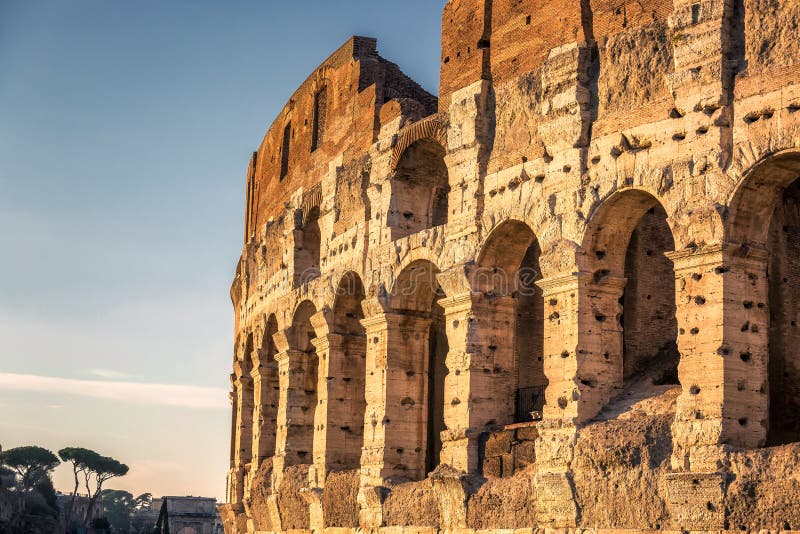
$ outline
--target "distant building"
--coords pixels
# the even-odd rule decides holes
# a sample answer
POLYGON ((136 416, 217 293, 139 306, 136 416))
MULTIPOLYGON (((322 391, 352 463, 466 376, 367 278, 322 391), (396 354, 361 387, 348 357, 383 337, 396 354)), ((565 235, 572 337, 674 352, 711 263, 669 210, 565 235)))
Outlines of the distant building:
MULTIPOLYGON (((87 495, 77 494, 73 503, 71 513, 71 518, 67 523, 83 524, 91 498, 87 495)), ((72 499, 72 494, 57 493, 57 501, 62 512, 65 518, 72 499)), ((99 499, 93 506, 92 514, 92 518, 101 517, 105 515, 105 511, 99 499)))
POLYGON ((215 499, 198 497, 181 497, 167 496, 160 499, 153 499, 151 510, 160 510, 155 527, 154 533, 161 534, 221 534, 223 530, 217 512, 215 499))

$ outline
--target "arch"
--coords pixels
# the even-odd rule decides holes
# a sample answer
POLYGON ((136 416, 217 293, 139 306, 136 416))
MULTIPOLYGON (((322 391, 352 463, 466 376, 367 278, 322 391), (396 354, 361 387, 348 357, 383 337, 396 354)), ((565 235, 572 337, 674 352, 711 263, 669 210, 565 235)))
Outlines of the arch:
POLYGON ((784 190, 800 176, 800 149, 792 149, 765 157, 750 168, 731 195, 728 204, 728 219, 726 225, 726 242, 745 245, 766 245, 769 234, 769 229, 765 221, 769 221, 784 190))
POLYGON ((254 465, 253 472, 258 469, 261 462, 275 453, 277 417, 280 388, 276 357, 278 351, 273 337, 278 331, 277 317, 272 313, 265 322, 260 350, 254 352, 258 356, 254 361, 253 385, 254 389, 253 432, 253 453, 254 465))
POLYGON ((365 393, 367 332, 361 322, 364 317, 362 303, 365 297, 364 287, 360 277, 355 272, 349 271, 341 278, 336 290, 332 311, 332 321, 327 366, 327 409, 326 462, 333 470, 359 469, 363 444, 366 403, 365 393))
POLYGON ((286 380, 286 416, 285 459, 284 466, 312 463, 315 414, 318 402, 318 393, 319 361, 313 341, 317 336, 310 320, 316 313, 316 308, 311 301, 307 300, 300 303, 294 313, 291 326, 286 336, 289 343, 289 350, 287 356, 288 369, 281 373, 281 380, 286 380))
POLYGON ((434 116, 423 119, 409 126, 401 132, 393 149, 391 164, 391 169, 395 170, 403 154, 410 146, 419 141, 425 139, 431 140, 437 142, 445 151, 447 146, 447 126, 440 116, 434 116))
POLYGON ((313 352, 314 348, 311 342, 317 336, 311 324, 311 318, 317 311, 313 302, 309 300, 305 300, 298 305, 294 312, 291 326, 290 345, 293 350, 309 353, 313 352))
MULTIPOLYGON (((613 193, 590 213, 582 244, 582 253, 578 258, 578 265, 581 271, 593 273, 596 266, 611 267, 607 275, 619 277, 623 276, 625 259, 624 252, 632 233, 645 214, 654 209, 664 212, 664 208, 654 194, 643 189, 627 188, 613 193)), ((672 235, 671 220, 664 218, 671 235, 672 235)))
POLYGON ((430 313, 437 300, 442 297, 443 293, 435 276, 440 272, 439 268, 431 261, 423 259, 412 260, 408 265, 404 266, 396 278, 389 295, 389 301, 391 309, 406 312, 417 312, 430 313))
MULTIPOLYGON (((666 211, 658 199, 649 192, 639 189, 624 189, 613 194, 594 211, 588 223, 578 263, 582 272, 589 278, 585 306, 591 306, 590 332, 600 335, 603 343, 604 358, 611 368, 609 373, 597 373, 596 377, 584 375, 583 379, 591 385, 594 381, 609 380, 603 386, 610 389, 612 396, 628 384, 650 382, 652 386, 671 387, 678 384, 677 368, 679 357, 677 345, 678 329, 676 311, 674 265, 667 255, 675 250, 675 241, 666 211)), ((649 387, 652 395, 659 393, 661 389, 649 387)))
MULTIPOLYGON (((762 159, 748 171, 731 196, 726 224, 726 239, 734 255, 751 258, 753 263, 748 271, 750 284, 746 289, 746 294, 731 294, 729 300, 750 303, 750 311, 740 309, 746 316, 740 320, 756 325, 766 322, 769 327, 742 329, 749 345, 745 366, 766 367, 765 382, 760 390, 767 393, 768 406, 763 424, 766 428, 766 445, 771 446, 800 441, 800 350, 800 330, 797 325, 800 318, 800 149, 781 152, 762 159), (766 311, 757 311, 766 305, 766 311)), ((756 375, 757 369, 745 370, 751 379, 756 375)))
POLYGON ((387 379, 387 418, 403 423, 387 431, 386 460, 400 467, 398 474, 416 480, 423 478, 439 464, 442 443, 441 432, 445 430, 444 417, 444 386, 447 373, 446 358, 449 348, 446 335, 444 311, 438 301, 445 296, 436 278, 439 268, 428 260, 416 260, 408 264, 399 274, 392 288, 388 301, 392 316, 389 337, 397 340, 397 346, 389 346, 387 352, 388 375, 395 379, 387 379))
POLYGON ((319 206, 311 206, 296 213, 295 247, 294 262, 294 277, 296 287, 309 282, 320 276, 321 236, 321 231, 319 223, 320 211, 319 206))
POLYGON ((438 141, 426 137, 414 141, 403 151, 396 163, 391 181, 391 197, 387 223, 392 230, 392 238, 396 239, 447 223, 448 211, 449 176, 447 166, 444 159, 446 152, 444 148, 438 141))
POLYGON ((528 225, 518 220, 508 220, 495 227, 482 246, 471 279, 473 290, 484 294, 486 299, 476 310, 486 324, 495 324, 495 329, 507 324, 508 331, 499 335, 495 332, 488 332, 484 337, 497 339, 487 351, 493 358, 493 368, 509 370, 497 377, 491 388, 495 392, 494 401, 484 415, 487 420, 499 425, 532 420, 534 412, 540 413, 544 405, 545 391, 548 382, 544 370, 544 301, 541 288, 535 283, 542 278, 540 263, 541 249, 535 235, 528 225))

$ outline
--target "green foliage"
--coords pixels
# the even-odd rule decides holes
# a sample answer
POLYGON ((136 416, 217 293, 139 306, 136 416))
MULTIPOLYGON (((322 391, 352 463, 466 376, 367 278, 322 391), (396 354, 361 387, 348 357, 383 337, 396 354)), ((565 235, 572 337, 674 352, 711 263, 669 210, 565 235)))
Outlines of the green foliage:
POLYGON ((91 497, 84 523, 85 526, 90 519, 94 505, 100 495, 104 482, 112 478, 125 475, 129 470, 128 466, 111 457, 103 456, 93 450, 77 447, 67 447, 59 451, 59 455, 63 461, 72 463, 74 475, 75 485, 69 509, 71 513, 75 496, 78 490, 81 476, 87 492, 91 497), (95 488, 91 488, 93 482, 95 488))
POLYGON ((0 463, 15 471, 20 477, 23 488, 30 489, 34 487, 38 481, 49 476, 53 469, 59 465, 60 461, 52 452, 44 448, 36 446, 25 446, 9 449, 0 453, 0 463))
POLYGON ((129 530, 131 515, 136 508, 137 502, 131 493, 123 490, 105 489, 100 494, 100 501, 106 513, 106 517, 114 530, 125 531, 129 530))

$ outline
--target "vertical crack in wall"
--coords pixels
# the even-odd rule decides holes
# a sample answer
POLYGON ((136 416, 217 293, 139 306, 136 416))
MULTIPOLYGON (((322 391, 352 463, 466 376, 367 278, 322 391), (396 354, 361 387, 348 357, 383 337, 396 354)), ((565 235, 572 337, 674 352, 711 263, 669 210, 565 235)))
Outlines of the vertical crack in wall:
POLYGON ((718 120, 718 124, 721 128, 721 153, 720 168, 724 170, 728 168, 733 160, 734 140, 734 133, 733 122, 735 113, 735 90, 737 73, 746 70, 745 45, 745 11, 744 0, 727 0, 724 9, 722 25, 722 102, 723 108, 722 113, 718 120))
POLYGON ((475 193, 477 207, 475 219, 476 224, 480 228, 480 214, 484 208, 484 186, 490 160, 494 147, 496 124, 496 98, 492 80, 491 55, 492 20, 493 0, 484 0, 483 33, 477 47, 482 51, 482 80, 487 81, 486 88, 487 94, 481 94, 482 101, 480 107, 482 114, 480 128, 482 133, 478 153, 478 188, 475 193))
POLYGON ((593 133, 592 131, 594 123, 597 119, 599 103, 598 90, 600 71, 599 49, 594 34, 594 17, 590 0, 581 0, 581 23, 585 41, 585 46, 579 58, 579 72, 578 81, 588 92, 588 103, 581 104, 581 111, 587 114, 583 119, 588 123, 584 125, 585 136, 579 146, 582 150, 580 155, 581 175, 588 170, 588 154, 593 133))

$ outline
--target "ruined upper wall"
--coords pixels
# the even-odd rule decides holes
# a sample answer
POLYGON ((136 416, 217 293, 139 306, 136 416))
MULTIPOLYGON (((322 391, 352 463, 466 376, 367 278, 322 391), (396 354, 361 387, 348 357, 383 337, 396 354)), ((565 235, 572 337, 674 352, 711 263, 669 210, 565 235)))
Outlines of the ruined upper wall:
POLYGON ((398 66, 381 57, 377 51, 375 38, 353 37, 321 64, 294 93, 270 127, 257 152, 252 157, 248 171, 245 241, 271 218, 279 215, 284 206, 299 189, 307 191, 320 183, 332 162, 337 161, 342 165, 368 152, 379 130, 381 107, 394 100, 412 100, 418 102, 427 114, 436 111, 436 98, 400 71, 398 66))

